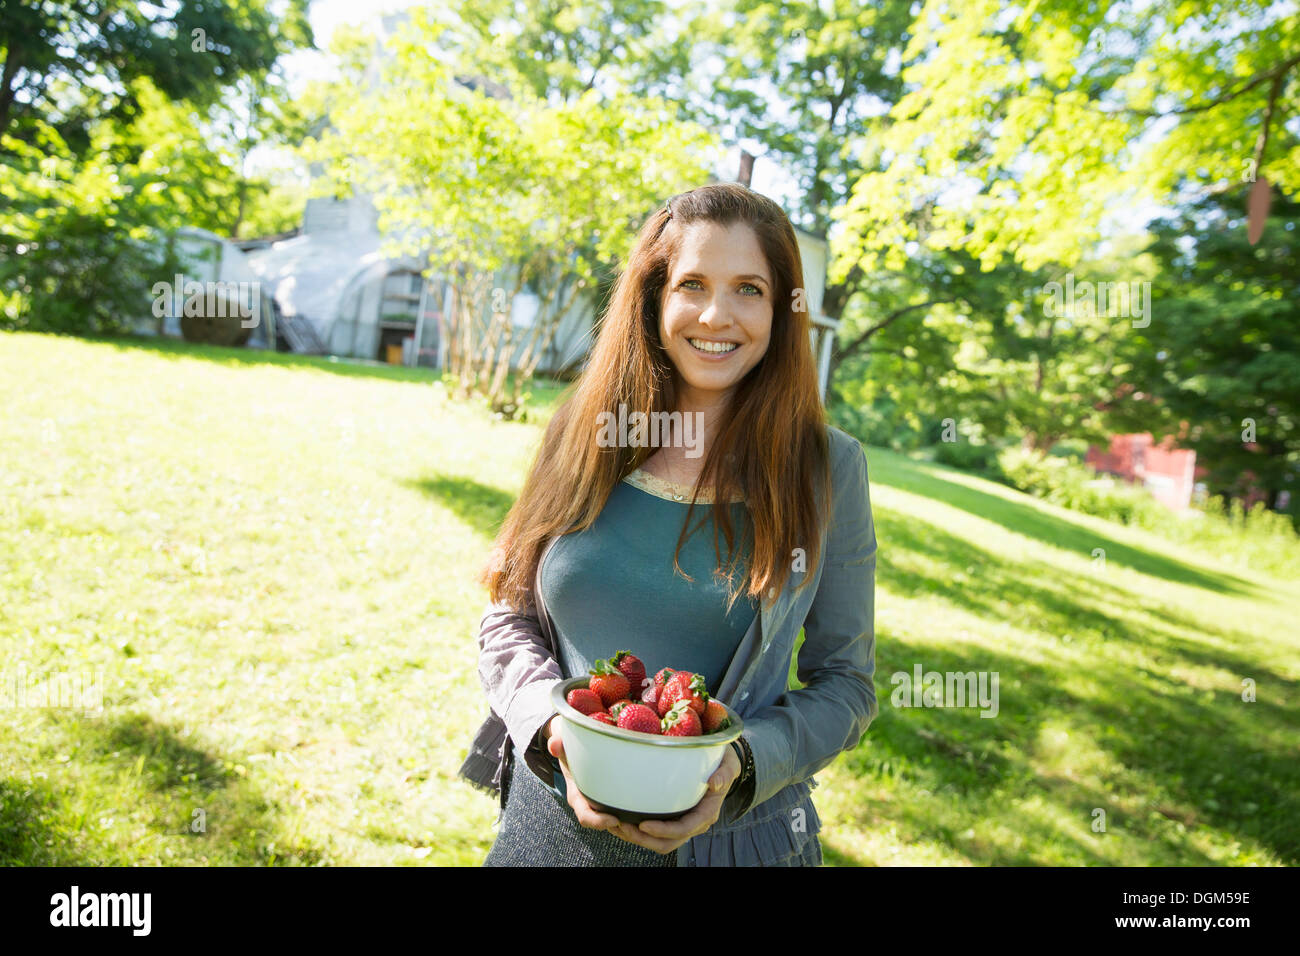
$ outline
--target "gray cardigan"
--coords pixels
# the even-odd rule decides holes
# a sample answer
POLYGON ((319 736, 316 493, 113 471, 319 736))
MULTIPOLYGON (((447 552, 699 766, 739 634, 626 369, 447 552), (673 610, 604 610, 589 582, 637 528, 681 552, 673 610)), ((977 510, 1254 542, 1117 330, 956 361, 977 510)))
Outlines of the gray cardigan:
MULTIPOLYGON (((741 714, 755 763, 753 798, 746 807, 731 793, 715 825, 678 849, 677 865, 771 865, 801 852, 821 827, 810 797, 814 774, 858 743, 879 710, 875 691, 874 584, 877 545, 869 498, 867 463, 859 441, 828 425, 832 493, 831 520, 823 526, 821 555, 811 584, 795 593, 806 572, 794 570, 780 595, 769 594, 737 650, 715 694, 741 714), (806 637, 798 653, 799 690, 787 690, 790 659, 801 627, 806 637)), ((512 739, 542 783, 554 792, 551 759, 534 745, 535 735, 554 714, 549 690, 562 677, 552 625, 535 585, 533 593, 538 602, 519 613, 502 603, 489 605, 480 623, 478 669, 491 712, 476 734, 459 774, 474 785, 498 795, 512 739)))

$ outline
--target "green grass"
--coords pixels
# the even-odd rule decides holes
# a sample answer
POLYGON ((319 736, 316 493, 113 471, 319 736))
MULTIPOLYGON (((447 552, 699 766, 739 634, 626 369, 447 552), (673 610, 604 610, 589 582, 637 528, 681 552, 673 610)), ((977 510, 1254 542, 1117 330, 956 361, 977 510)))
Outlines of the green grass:
MULTIPOLYGON (((455 778, 469 738, 487 710, 476 673, 475 626, 485 598, 474 576, 540 437, 540 424, 495 422, 482 408, 449 400, 430 372, 152 341, 81 340, 30 334, 0 335, 0 864, 478 864, 493 841, 494 800, 455 778), (103 710, 14 705, 14 675, 102 674, 103 710)), ((1172 546, 1147 533, 1053 508, 1002 486, 871 448, 868 453, 880 551, 877 603, 879 717, 860 746, 818 775, 823 844, 830 864, 1295 864, 1300 858, 1300 652, 1295 635, 1298 585, 1222 567, 1215 556, 1172 546), (1000 714, 985 720, 974 710, 894 708, 890 674, 924 670, 999 672, 1000 714), (1257 701, 1242 701, 1242 680, 1254 680, 1257 701), (1106 811, 1106 832, 1093 832, 1094 809, 1106 811)))

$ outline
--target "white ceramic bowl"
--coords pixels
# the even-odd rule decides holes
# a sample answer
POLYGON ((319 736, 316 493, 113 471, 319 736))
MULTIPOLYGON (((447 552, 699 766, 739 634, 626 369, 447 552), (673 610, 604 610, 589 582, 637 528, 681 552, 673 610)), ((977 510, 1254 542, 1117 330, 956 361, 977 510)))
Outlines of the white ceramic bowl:
POLYGON ((570 706, 565 699, 570 690, 588 686, 590 677, 578 677, 555 684, 551 699, 560 716, 559 731, 570 771, 581 792, 598 809, 608 811, 629 822, 676 817, 695 806, 706 794, 708 780, 721 764, 728 745, 740 736, 744 725, 736 712, 723 704, 732 723, 723 731, 695 737, 656 736, 597 722, 570 706))

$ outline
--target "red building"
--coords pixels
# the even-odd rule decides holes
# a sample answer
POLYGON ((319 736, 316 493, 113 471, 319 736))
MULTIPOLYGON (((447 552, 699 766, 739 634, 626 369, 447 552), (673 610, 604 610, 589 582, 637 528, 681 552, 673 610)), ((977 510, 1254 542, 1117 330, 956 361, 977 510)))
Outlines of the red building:
POLYGON ((1189 507, 1196 476, 1196 451, 1175 448, 1172 439, 1168 438, 1156 446, 1150 433, 1113 435, 1108 452, 1090 445, 1085 461, 1097 472, 1111 474, 1130 482, 1143 485, 1162 503, 1176 511, 1189 507))

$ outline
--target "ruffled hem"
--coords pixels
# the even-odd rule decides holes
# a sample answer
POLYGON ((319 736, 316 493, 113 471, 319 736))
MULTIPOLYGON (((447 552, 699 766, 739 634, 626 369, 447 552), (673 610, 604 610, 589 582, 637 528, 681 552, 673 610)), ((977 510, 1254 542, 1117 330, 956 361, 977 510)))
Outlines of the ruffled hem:
POLYGON ((787 787, 746 814, 731 827, 715 827, 690 842, 695 866, 782 866, 805 853, 811 840, 816 840, 822 824, 811 799, 811 788, 805 781, 787 787), (795 810, 805 811, 802 821, 794 815, 795 810))

